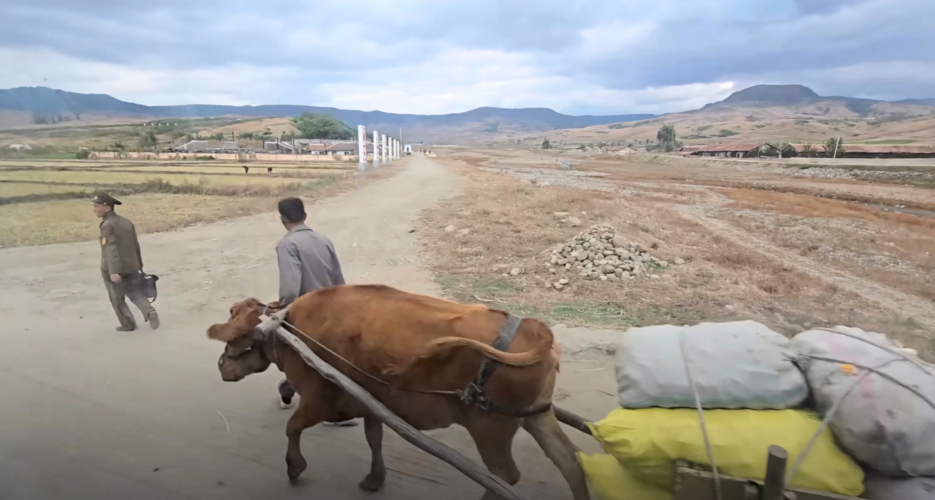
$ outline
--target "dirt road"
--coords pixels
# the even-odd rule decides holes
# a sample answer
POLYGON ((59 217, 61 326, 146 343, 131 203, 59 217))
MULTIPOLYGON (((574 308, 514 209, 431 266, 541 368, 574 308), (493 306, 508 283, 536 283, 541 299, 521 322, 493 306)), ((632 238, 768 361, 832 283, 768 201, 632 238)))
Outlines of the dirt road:
MULTIPOLYGON (((384 491, 375 495, 364 494, 356 485, 369 469, 369 452, 361 428, 339 429, 320 427, 305 432, 303 451, 310 465, 299 485, 289 486, 285 472, 285 423, 291 412, 277 408, 275 386, 282 376, 275 368, 237 383, 222 383, 215 364, 223 346, 204 337, 207 325, 225 319, 232 302, 251 296, 270 301, 277 295, 277 278, 273 247, 284 232, 275 213, 141 237, 146 270, 161 276, 158 307, 164 327, 119 334, 99 273, 99 248, 95 242, 0 250, 0 313, 2 317, 0 360, 0 498, 13 500, 130 498, 147 499, 366 498, 400 499, 448 497, 478 499, 483 491, 452 469, 387 432, 385 453, 390 475, 384 491)), ((457 190, 457 179, 432 160, 415 156, 393 177, 309 207, 309 225, 334 239, 349 283, 387 283, 409 291, 432 294, 437 291, 419 267, 415 235, 407 232, 420 210, 457 190)), ((518 489, 530 498, 571 498, 563 481, 528 436, 521 432, 513 448, 524 477, 518 489)), ((613 371, 602 367, 605 361, 583 360, 563 366, 562 404, 588 415, 602 415, 613 406, 613 397, 578 396, 580 378, 601 369, 610 374, 600 379, 613 391, 613 371)), ((478 457, 465 431, 452 429, 430 433, 472 457, 478 457)), ((582 436, 572 438, 592 452, 597 447, 582 436)), ((88 224, 94 221, 88 204, 88 224)))

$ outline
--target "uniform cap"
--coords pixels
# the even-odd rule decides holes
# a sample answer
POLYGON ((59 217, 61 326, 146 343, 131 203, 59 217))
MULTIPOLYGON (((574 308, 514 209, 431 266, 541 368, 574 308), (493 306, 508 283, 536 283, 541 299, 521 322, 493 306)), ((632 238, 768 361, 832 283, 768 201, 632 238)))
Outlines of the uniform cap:
POLYGON ((112 208, 116 205, 121 205, 122 203, 118 200, 114 198, 106 193, 102 192, 98 192, 92 201, 95 205, 106 205, 112 208))

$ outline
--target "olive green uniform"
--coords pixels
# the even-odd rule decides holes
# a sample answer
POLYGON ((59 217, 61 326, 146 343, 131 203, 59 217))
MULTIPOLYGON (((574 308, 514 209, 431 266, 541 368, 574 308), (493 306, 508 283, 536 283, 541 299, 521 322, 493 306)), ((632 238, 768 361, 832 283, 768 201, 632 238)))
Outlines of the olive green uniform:
POLYGON ((101 268, 102 276, 113 308, 122 326, 131 329, 136 329, 136 322, 125 300, 127 296, 140 309, 145 319, 153 309, 142 288, 142 261, 139 243, 133 222, 110 211, 103 219, 100 225, 100 241, 102 253, 101 268), (121 283, 113 283, 110 277, 115 274, 122 277, 121 283))

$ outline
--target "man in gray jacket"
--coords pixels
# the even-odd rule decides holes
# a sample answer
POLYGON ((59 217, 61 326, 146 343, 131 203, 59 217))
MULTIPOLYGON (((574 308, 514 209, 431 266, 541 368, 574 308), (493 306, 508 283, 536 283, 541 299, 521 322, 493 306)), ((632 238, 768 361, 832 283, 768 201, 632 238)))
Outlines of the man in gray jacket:
MULTIPOLYGON (((328 238, 314 231, 305 224, 306 216, 303 202, 297 198, 287 198, 280 201, 278 205, 281 220, 288 233, 276 247, 280 279, 279 305, 284 307, 296 300, 299 296, 321 289, 345 284, 340 264, 332 243, 328 238)), ((286 379, 279 384, 280 404, 282 408, 290 408, 295 392, 286 379)), ((354 420, 331 424, 344 426, 357 425, 354 420)))

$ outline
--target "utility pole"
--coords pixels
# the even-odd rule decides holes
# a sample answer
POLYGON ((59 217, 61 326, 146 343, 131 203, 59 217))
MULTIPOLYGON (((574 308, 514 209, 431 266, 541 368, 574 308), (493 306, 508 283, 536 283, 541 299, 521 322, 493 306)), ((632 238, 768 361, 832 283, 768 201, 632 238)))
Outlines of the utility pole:
POLYGON ((841 138, 839 137, 836 142, 832 158, 836 158, 837 157, 837 153, 839 146, 841 138))

